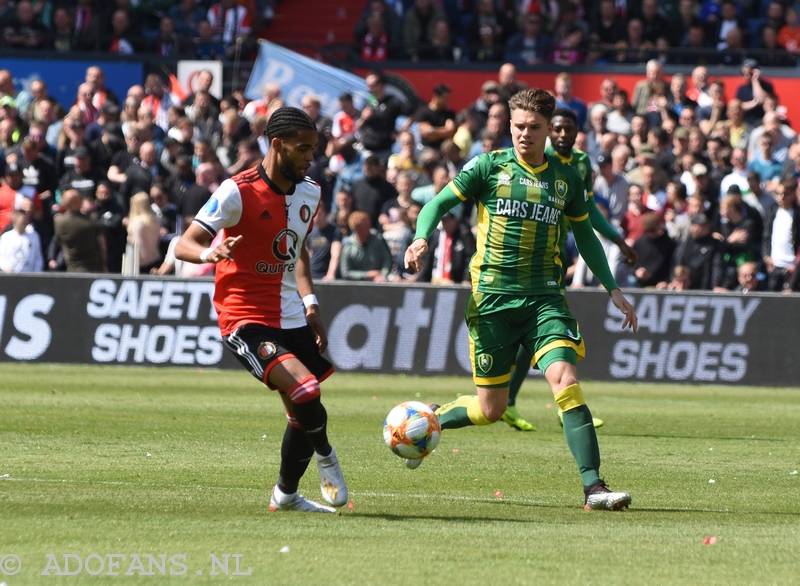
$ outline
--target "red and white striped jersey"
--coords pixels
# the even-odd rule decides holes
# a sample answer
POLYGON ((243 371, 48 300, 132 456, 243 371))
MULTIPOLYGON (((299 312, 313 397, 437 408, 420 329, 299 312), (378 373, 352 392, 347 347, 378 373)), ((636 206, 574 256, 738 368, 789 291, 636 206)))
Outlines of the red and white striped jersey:
POLYGON ((226 10, 221 4, 214 4, 208 9, 207 18, 212 26, 213 34, 226 44, 230 44, 236 41, 236 39, 245 34, 250 34, 252 30, 251 18, 246 7, 240 6, 233 7, 226 10))
POLYGON ((304 305, 298 295, 295 268, 320 201, 320 186, 307 178, 289 193, 284 194, 267 176, 261 164, 223 182, 193 220, 214 236, 222 229, 225 237, 242 236, 242 241, 235 250, 233 261, 222 261, 216 265, 214 305, 217 312, 221 333, 225 337, 246 323, 286 329, 298 328, 306 325, 304 305))

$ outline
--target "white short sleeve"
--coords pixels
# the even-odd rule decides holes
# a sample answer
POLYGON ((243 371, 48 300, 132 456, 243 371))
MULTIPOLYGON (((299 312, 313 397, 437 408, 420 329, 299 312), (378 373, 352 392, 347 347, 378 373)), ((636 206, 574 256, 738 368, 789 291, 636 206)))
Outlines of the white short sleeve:
POLYGON ((215 237, 221 229, 231 227, 237 224, 241 218, 242 208, 241 194, 236 183, 229 179, 224 181, 212 195, 193 220, 215 237))

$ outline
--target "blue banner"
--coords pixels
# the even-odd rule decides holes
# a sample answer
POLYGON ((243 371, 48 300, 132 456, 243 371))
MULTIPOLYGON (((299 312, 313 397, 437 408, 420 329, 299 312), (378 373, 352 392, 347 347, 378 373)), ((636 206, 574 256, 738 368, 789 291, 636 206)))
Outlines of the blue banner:
POLYGON ((30 82, 40 79, 45 81, 50 96, 58 100, 66 110, 75 102, 78 86, 85 81, 86 69, 92 66, 100 66, 105 75, 105 85, 115 93, 122 102, 130 86, 143 82, 143 67, 141 63, 129 63, 59 60, 27 59, 4 59, 0 63, 1 67, 10 71, 14 79, 15 86, 30 93, 30 82))
POLYGON ((369 96, 363 78, 312 59, 267 41, 261 41, 259 53, 245 91, 245 97, 254 100, 262 98, 264 84, 271 82, 276 84, 281 88, 284 101, 288 106, 300 107, 302 98, 305 94, 314 94, 320 98, 322 114, 331 117, 338 111, 338 96, 347 91, 353 95, 355 107, 361 108, 369 96))

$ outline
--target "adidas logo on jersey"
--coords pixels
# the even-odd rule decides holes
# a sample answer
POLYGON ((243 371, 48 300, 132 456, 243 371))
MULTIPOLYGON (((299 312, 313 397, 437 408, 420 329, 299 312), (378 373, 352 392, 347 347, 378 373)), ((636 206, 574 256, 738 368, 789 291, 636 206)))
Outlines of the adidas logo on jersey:
POLYGON ((262 214, 259 217, 260 220, 267 220, 272 218, 272 217, 268 210, 264 210, 262 214))

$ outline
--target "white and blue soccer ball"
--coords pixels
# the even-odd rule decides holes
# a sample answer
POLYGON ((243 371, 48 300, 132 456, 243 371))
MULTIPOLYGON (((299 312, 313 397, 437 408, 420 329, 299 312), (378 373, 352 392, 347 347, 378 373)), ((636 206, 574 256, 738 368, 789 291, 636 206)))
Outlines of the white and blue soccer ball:
POLYGON ((441 429, 438 418, 429 406, 415 400, 399 404, 390 411, 384 422, 383 435, 385 443, 394 453, 402 458, 411 459, 417 459, 425 457, 435 449, 440 439, 441 429))

